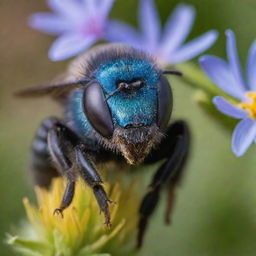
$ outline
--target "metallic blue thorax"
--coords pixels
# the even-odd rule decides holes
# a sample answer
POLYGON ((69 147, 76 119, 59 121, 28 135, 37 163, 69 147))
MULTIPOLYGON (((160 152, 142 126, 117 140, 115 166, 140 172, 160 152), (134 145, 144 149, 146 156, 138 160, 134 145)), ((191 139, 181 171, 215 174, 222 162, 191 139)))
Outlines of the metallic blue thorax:
MULTIPOLYGON (((95 79, 100 83, 106 96, 116 90, 118 82, 123 81, 133 81, 137 79, 143 79, 145 82, 145 87, 139 89, 131 92, 118 92, 107 100, 107 102, 111 112, 114 124, 117 124, 122 127, 126 127, 127 125, 138 124, 150 125, 156 121, 157 115, 157 83, 159 78, 159 74, 153 65, 149 62, 144 60, 125 59, 122 59, 105 64, 99 67, 94 74, 95 79)), ((77 89, 70 98, 69 110, 73 124, 80 134, 84 136, 90 137, 93 128, 92 128, 83 111, 82 102, 82 95, 83 89, 77 89)))

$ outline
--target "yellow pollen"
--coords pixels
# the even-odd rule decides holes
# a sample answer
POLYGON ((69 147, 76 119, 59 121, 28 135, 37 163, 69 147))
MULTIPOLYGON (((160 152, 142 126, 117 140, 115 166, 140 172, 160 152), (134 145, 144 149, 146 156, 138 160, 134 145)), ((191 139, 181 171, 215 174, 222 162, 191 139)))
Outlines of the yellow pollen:
POLYGON ((247 110, 251 119, 256 119, 256 92, 249 92, 245 95, 252 100, 250 101, 252 102, 243 102, 239 104, 239 107, 243 108, 241 109, 247 110))

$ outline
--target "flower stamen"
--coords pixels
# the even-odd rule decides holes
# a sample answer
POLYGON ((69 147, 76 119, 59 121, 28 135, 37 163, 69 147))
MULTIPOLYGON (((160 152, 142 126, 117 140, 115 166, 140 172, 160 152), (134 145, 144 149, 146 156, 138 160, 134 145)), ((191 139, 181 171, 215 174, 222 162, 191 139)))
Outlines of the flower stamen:
POLYGON ((245 110, 248 111, 250 118, 254 120, 256 119, 256 92, 249 92, 245 95, 252 100, 250 101, 252 102, 244 102, 239 104, 239 108, 240 107, 245 110))

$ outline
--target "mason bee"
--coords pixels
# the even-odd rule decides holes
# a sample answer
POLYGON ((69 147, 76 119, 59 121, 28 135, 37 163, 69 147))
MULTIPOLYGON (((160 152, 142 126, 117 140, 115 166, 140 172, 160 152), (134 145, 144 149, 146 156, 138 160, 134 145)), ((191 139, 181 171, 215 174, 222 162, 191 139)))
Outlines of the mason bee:
POLYGON ((110 200, 105 192, 102 179, 97 170, 97 164, 113 161, 127 165, 149 165, 164 159, 162 164, 156 171, 140 206, 138 227, 137 246, 141 247, 149 218, 155 209, 158 202, 161 190, 166 187, 169 193, 166 214, 166 223, 169 221, 174 199, 175 187, 179 183, 188 153, 190 138, 190 133, 186 122, 179 120, 168 126, 172 111, 173 100, 171 87, 165 75, 170 74, 180 75, 179 71, 163 71, 148 54, 120 44, 107 44, 93 48, 73 61, 64 75, 51 83, 30 88, 18 92, 19 96, 30 96, 34 97, 49 95, 61 104, 65 113, 63 119, 52 117, 45 119, 37 131, 32 147, 32 166, 36 184, 43 187, 48 187, 53 177, 61 175, 67 178, 67 182, 62 201, 55 212, 60 214, 71 204, 74 194, 77 175, 80 175, 87 185, 91 187, 100 209, 104 213, 105 223, 108 227, 111 223, 109 208, 110 200))

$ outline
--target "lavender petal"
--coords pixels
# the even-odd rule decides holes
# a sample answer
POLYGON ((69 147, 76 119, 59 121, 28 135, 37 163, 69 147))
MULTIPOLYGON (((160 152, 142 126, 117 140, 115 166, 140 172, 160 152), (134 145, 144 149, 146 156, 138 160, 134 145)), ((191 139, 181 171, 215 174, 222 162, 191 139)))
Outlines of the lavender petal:
POLYGON ((48 0, 48 4, 52 10, 53 10, 57 13, 69 19, 76 20, 79 18, 80 20, 84 13, 84 10, 82 5, 81 2, 74 0, 48 0))
POLYGON ((209 78, 222 90, 228 94, 240 100, 244 100, 246 98, 245 93, 245 91, 239 86, 228 65, 225 61, 217 57, 208 55, 205 55, 199 59, 200 64, 202 68, 209 78))
POLYGON ((101 0, 101 12, 104 17, 102 18, 106 19, 108 17, 109 13, 110 12, 114 2, 114 0, 101 0))
POLYGON ((201 53, 208 49, 216 40, 218 36, 218 34, 216 31, 212 30, 207 32, 201 36, 197 38, 186 44, 179 49, 172 53, 168 57, 170 64, 176 64, 178 63, 187 61, 197 56, 201 53))
POLYGON ((256 40, 252 45, 249 51, 247 65, 247 78, 250 89, 250 90, 255 91, 256 89, 256 40))
POLYGON ((29 19, 29 25, 33 28, 40 31, 48 34, 57 35, 61 34, 69 30, 72 26, 68 21, 63 18, 59 16, 49 13, 37 13, 32 15, 31 15, 29 19))
POLYGON ((99 4, 99 1, 97 0, 81 0, 83 5, 83 7, 90 15, 92 15, 90 14, 95 15, 96 12, 97 14, 97 10, 101 9, 101 6, 103 5, 99 4))
POLYGON ((143 40, 143 39, 141 35, 132 27, 122 22, 111 20, 113 21, 109 21, 105 37, 108 41, 115 42, 125 43, 126 44, 139 49, 143 49, 141 48, 146 46, 142 44, 143 40))
POLYGON ((232 140, 232 149, 235 155, 238 157, 242 156, 253 142, 256 136, 256 121, 249 118, 246 118, 239 122, 235 129, 233 133, 232 140))
POLYGON ((72 33, 68 33, 70 34, 65 34, 58 38, 52 45, 49 51, 49 58, 54 61, 59 61, 76 55, 89 47, 96 41, 95 37, 86 37, 78 34, 72 33))
POLYGON ((192 6, 183 4, 179 4, 175 9, 168 19, 164 31, 163 35, 162 48, 162 53, 168 55, 172 51, 180 46, 185 40, 191 30, 192 27, 194 22, 195 14, 195 10, 192 6))
POLYGON ((246 111, 242 110, 242 109, 235 106, 226 100, 222 97, 220 96, 216 96, 215 98, 214 96, 213 102, 217 109, 222 113, 229 116, 234 117, 232 118, 242 119, 246 118, 248 115, 246 111))
POLYGON ((228 30, 226 31, 227 41, 227 52, 229 63, 230 66, 235 78, 238 82, 238 84, 241 88, 242 89, 246 89, 246 86, 243 79, 241 70, 240 63, 237 52, 236 39, 234 34, 232 30, 228 30))
POLYGON ((157 45, 160 39, 161 28, 160 21, 156 8, 154 4, 153 0, 141 0, 141 2, 139 10, 139 14, 140 24, 145 40, 147 43, 149 48, 154 49, 157 45))

